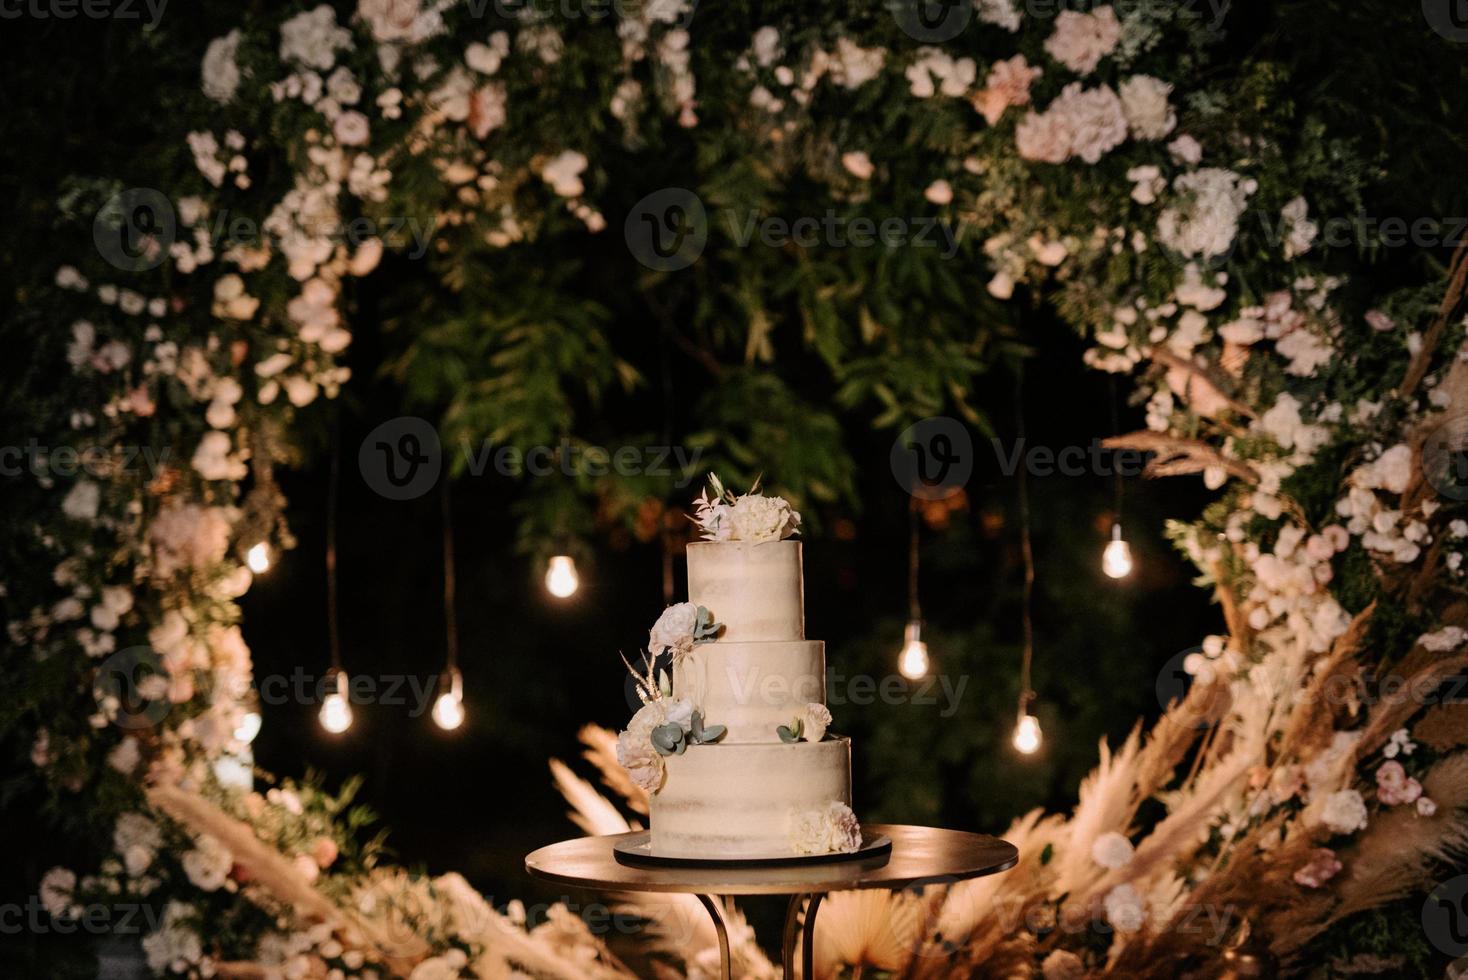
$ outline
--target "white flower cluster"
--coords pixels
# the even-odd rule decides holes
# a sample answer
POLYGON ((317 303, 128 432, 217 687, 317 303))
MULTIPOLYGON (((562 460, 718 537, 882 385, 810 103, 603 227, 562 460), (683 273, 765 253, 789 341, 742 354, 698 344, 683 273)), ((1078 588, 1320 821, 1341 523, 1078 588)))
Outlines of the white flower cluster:
POLYGON ((717 478, 711 476, 711 483, 715 489, 715 496, 710 498, 705 490, 696 503, 695 518, 704 540, 758 542, 778 541, 798 533, 801 517, 783 498, 765 496, 756 490, 737 496, 724 490, 717 478))
POLYGON ((1421 504, 1419 513, 1409 514, 1384 504, 1379 494, 1384 493, 1398 497, 1406 490, 1413 471, 1413 453, 1407 444, 1398 444, 1384 451, 1374 460, 1359 467, 1346 479, 1350 489, 1345 497, 1337 501, 1336 512, 1346 520, 1351 533, 1361 536, 1363 546, 1375 553, 1404 564, 1416 561, 1432 538, 1427 521, 1438 508, 1438 501, 1428 499, 1421 504))
POLYGON ((1238 232, 1238 220, 1246 209, 1249 196, 1257 189, 1257 182, 1224 168, 1208 167, 1180 175, 1173 182, 1173 191, 1185 198, 1184 205, 1166 208, 1158 219, 1157 237, 1164 245, 1185 256, 1211 259, 1227 254, 1238 232))
POLYGON ((1021 157, 1034 161, 1059 164, 1073 157, 1092 164, 1126 140, 1128 125, 1122 102, 1114 90, 1104 84, 1092 89, 1083 89, 1081 83, 1074 82, 1066 86, 1044 112, 1029 111, 1016 129, 1016 146, 1021 157))
POLYGON ((1100 60, 1115 49, 1121 35, 1121 27, 1113 7, 1105 6, 1088 13, 1062 9, 1056 18, 1054 30, 1044 44, 1045 51, 1057 61, 1078 74, 1086 75, 1095 70, 1100 60))
POLYGON ((694 706, 690 701, 663 698, 646 704, 634 714, 626 729, 619 734, 617 742, 617 759, 637 786, 650 793, 655 793, 661 788, 665 773, 665 762, 652 742, 653 731, 664 724, 677 724, 686 732, 691 731, 694 706))
POLYGON ((793 851, 798 854, 848 853, 856 851, 861 845, 862 840, 859 822, 850 807, 838 800, 832 800, 824 807, 792 810, 788 818, 788 838, 793 851))

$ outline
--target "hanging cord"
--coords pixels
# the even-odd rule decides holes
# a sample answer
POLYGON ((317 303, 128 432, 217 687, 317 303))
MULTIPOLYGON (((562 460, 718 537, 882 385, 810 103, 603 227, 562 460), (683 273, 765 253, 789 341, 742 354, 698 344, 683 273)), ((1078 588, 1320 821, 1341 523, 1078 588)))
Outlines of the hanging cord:
POLYGON ((919 559, 920 531, 918 498, 912 497, 910 502, 909 515, 909 573, 908 578, 909 622, 920 622, 922 617, 919 596, 919 559))
MULTIPOLYGON (((1122 514, 1124 482, 1120 467, 1113 454, 1114 496, 1114 524, 1118 525, 1122 524, 1122 514)), ((1109 410, 1111 435, 1116 436, 1121 435, 1120 430, 1118 404, 1118 395, 1115 374, 1109 376, 1109 410)))
MULTIPOLYGON (((1018 469, 1018 498, 1020 515, 1021 549, 1024 572, 1022 596, 1022 656, 1020 678, 1019 715, 1024 716, 1036 693, 1032 690, 1031 673, 1033 646, 1032 599, 1035 574, 1030 525, 1030 515, 1027 485, 1026 467, 1022 462, 1018 469)), ((1023 364, 1017 367, 1014 393, 1017 437, 1022 446, 1025 438, 1024 414, 1022 394, 1023 364)))
POLYGON ((340 472, 340 425, 339 416, 334 415, 332 424, 331 451, 329 474, 325 560, 327 583, 327 616, 331 665, 334 674, 342 671, 339 639, 337 565, 337 531, 340 472))
POLYGON ((458 656, 458 638, 456 614, 456 582, 451 504, 451 482, 445 473, 441 491, 443 575, 447 673, 451 674, 457 670, 458 656))
MULTIPOLYGON (((664 418, 662 433, 665 451, 671 451, 675 413, 675 404, 671 358, 666 331, 660 335, 659 349, 664 418)), ((660 513, 659 539, 662 550, 662 585, 664 605, 672 605, 674 600, 674 560, 672 535, 667 513, 660 513)))

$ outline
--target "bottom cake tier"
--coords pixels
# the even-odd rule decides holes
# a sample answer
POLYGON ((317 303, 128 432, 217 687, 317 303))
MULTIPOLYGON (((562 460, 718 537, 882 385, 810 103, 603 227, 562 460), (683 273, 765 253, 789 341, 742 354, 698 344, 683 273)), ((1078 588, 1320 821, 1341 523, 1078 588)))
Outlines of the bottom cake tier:
POLYGON ((851 816, 850 740, 843 737, 829 737, 821 742, 710 744, 689 746, 683 754, 666 757, 666 776, 661 790, 652 796, 650 813, 651 851, 656 856, 739 860, 780 857, 854 849, 855 822, 851 816))

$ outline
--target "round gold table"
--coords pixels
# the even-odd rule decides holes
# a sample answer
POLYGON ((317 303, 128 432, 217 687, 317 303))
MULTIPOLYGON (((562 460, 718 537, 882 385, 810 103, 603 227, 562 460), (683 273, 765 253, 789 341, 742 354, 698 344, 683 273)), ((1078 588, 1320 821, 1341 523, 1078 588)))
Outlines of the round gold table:
POLYGON ((885 836, 893 842, 889 853, 847 861, 789 865, 645 866, 618 862, 612 846, 631 834, 578 838, 540 848, 526 857, 527 872, 541 879, 588 890, 682 893, 696 895, 711 916, 718 937, 722 977, 731 980, 729 942, 717 901, 725 896, 791 894, 783 935, 783 958, 786 980, 795 980, 794 960, 801 905, 809 900, 803 928, 802 977, 812 978, 816 913, 825 894, 835 891, 877 888, 893 890, 944 884, 1001 872, 1015 866, 1019 852, 1012 844, 991 836, 919 826, 866 824, 862 831, 870 837, 885 836))

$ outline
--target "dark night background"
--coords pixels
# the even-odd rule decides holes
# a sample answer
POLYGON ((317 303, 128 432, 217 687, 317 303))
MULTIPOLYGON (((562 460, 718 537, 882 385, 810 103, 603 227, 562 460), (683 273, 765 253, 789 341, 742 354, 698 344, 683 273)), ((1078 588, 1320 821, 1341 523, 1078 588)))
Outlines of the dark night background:
MULTIPOLYGON (((928 823, 999 834, 1012 818, 1036 806, 1066 810, 1095 758, 1098 738, 1123 738, 1138 718, 1157 715, 1156 677, 1168 658, 1221 628, 1219 615, 1161 533, 1166 518, 1191 519, 1210 497, 1197 478, 1125 481, 1125 517, 1138 571, 1119 584, 1099 571, 1116 489, 1107 476, 1030 478, 1036 566, 1034 687, 1046 741, 1038 756, 1023 760, 1008 746, 1018 685, 1021 575, 1015 480, 1002 474, 987 436, 973 428, 977 463, 958 509, 923 524, 921 596, 934 672, 969 681, 954 715, 941 719, 938 706, 833 704, 836 730, 853 736, 856 810, 865 820, 928 823)), ((452 484, 461 652, 468 720, 459 732, 443 733, 411 705, 357 705, 355 726, 341 738, 322 732, 314 704, 265 705, 255 758, 264 769, 294 778, 317 769, 331 786, 358 772, 366 777, 361 797, 380 814, 398 859, 433 872, 458 870, 495 902, 554 898, 525 875, 521 859, 534 847, 576 834, 546 767, 552 757, 579 765, 578 727, 591 721, 615 729, 629 716, 617 650, 637 650, 663 605, 660 544, 613 533, 588 541, 595 561, 581 563, 581 590, 565 603, 545 596, 541 567, 516 551, 511 508, 537 481, 463 475, 452 484)), ((14 202, 18 218, 0 233, 0 264, 21 282, 56 263, 44 240, 23 229, 44 227, 64 173, 104 171, 166 124, 167 100, 139 112, 138 95, 196 86, 197 52, 118 64, 116 32, 138 27, 94 22, 0 21, 0 85, 6 100, 0 153, 0 198, 14 202)), ((350 360, 355 375, 339 407, 341 479, 339 506, 340 615, 344 664, 353 675, 411 675, 428 685, 444 662, 440 496, 395 503, 372 492, 356 468, 356 449, 373 426, 404 413, 402 391, 376 367, 392 344, 380 325, 398 315, 387 295, 397 277, 424 273, 391 266, 358 295, 350 360)), ((893 674, 906 610, 908 500, 886 461, 895 432, 852 421, 844 433, 857 466, 860 509, 821 509, 806 537, 807 636, 825 641, 831 671, 893 674)), ((279 473, 298 543, 243 599, 245 633, 257 676, 323 673, 328 666, 324 558, 329 442, 324 426, 314 433, 316 451, 298 470, 279 473)), ((1037 351, 1026 366, 1024 425, 1031 445, 1058 449, 1099 439, 1143 426, 1141 408, 1125 404, 1127 388, 1081 365, 1082 341, 1036 302, 1014 304, 1017 333, 1037 351)), ((1291 50, 1300 77, 1348 114, 1364 88, 1383 85, 1377 21, 1298 4, 1258 4, 1225 43, 1260 54, 1291 50)), ((4 783, 6 839, 52 841, 0 858, 0 901, 31 894, 44 869, 66 860, 69 845, 34 808, 21 778, 4 783)), ((1377 214, 1445 214, 1443 179, 1413 180, 1420 95, 1402 97, 1400 170, 1377 214)), ((1000 368, 971 396, 1008 450, 1016 433, 1013 374, 1000 368)), ((228 5, 190 11, 175 14, 200 21, 189 33, 204 39, 223 32, 239 13, 228 5)), ((665 404, 620 403, 625 429, 661 427, 665 404)), ((686 597, 681 554, 676 562, 675 599, 686 597)), ((695 497, 702 472, 683 496, 695 497)))

